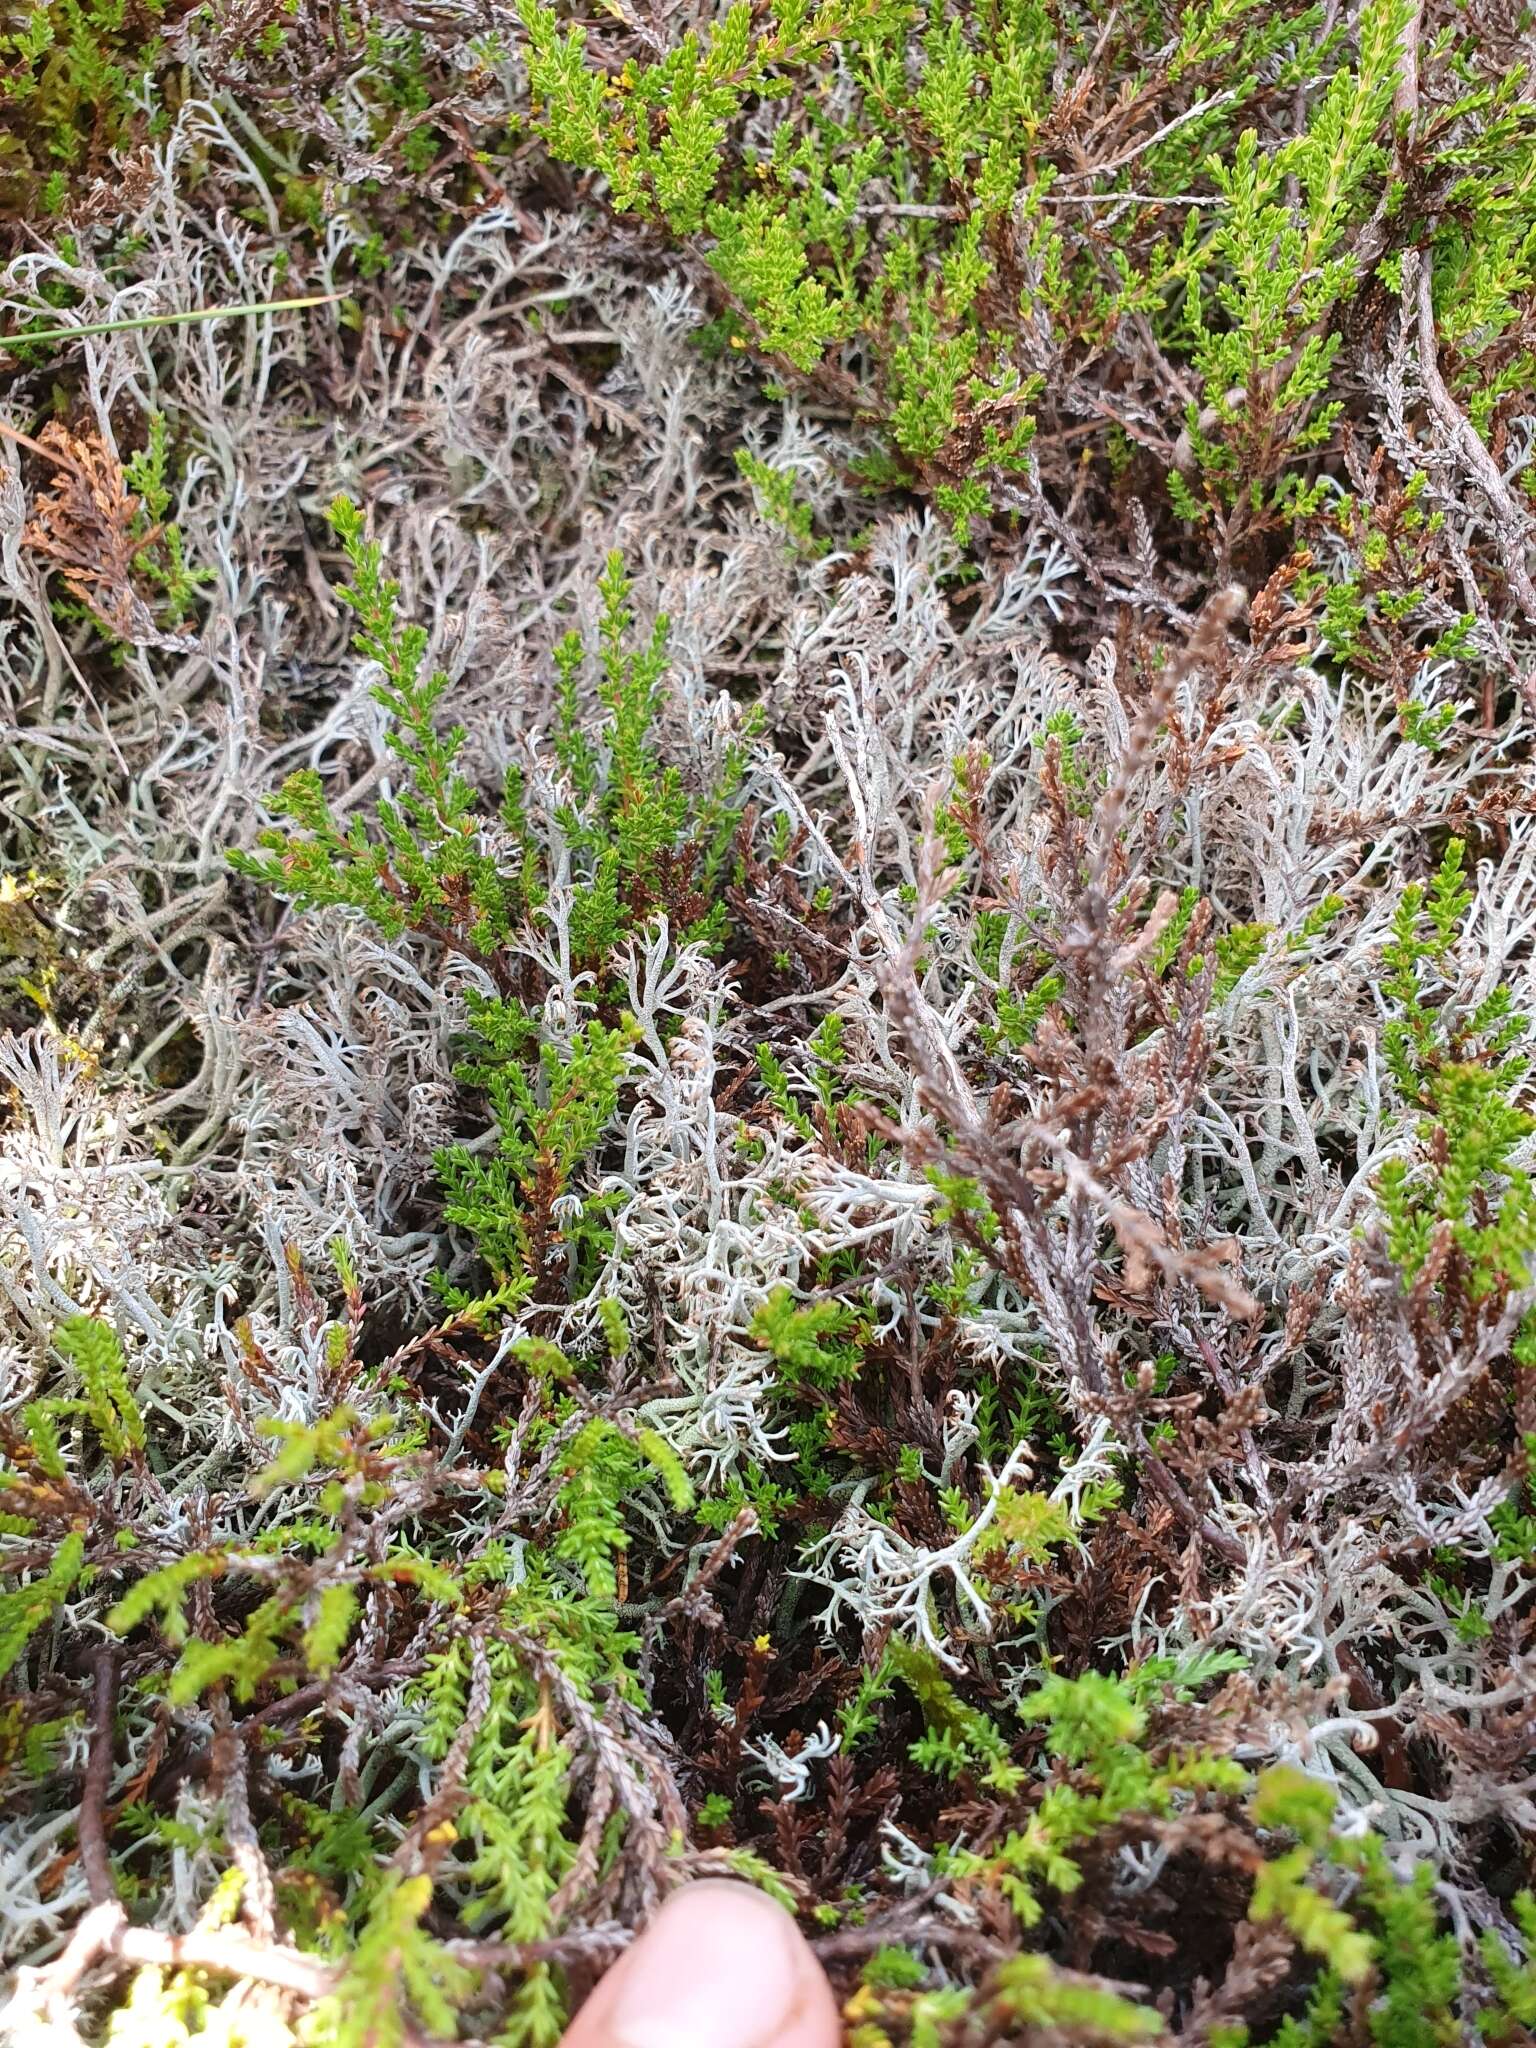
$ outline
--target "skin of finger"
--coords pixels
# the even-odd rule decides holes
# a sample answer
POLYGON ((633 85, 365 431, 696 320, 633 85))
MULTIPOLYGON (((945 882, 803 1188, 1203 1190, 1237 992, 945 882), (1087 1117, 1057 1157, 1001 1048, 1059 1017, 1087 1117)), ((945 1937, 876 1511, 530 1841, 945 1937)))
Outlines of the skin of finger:
MULTIPOLYGON (((666 1982, 671 1975, 681 1991, 684 1973, 691 1972, 687 2001, 691 2014, 698 2014, 701 1979, 719 1994, 714 2048, 840 2048, 842 2031, 835 2001, 823 1971, 788 1913, 753 1887, 727 1880, 701 1880, 680 1889, 600 1983, 565 2034, 561 2048, 630 2048, 636 2037, 633 1990, 643 1982, 650 2010, 644 2047, 667 2036, 666 1982), (720 1958, 739 1951, 742 1942, 750 1942, 760 1964, 739 1997, 727 1973, 716 1987, 720 1958), (764 1977, 771 1978, 774 1996, 764 1996, 764 1977)), ((687 2048, 706 2048, 704 2043, 690 2039, 687 2048)))

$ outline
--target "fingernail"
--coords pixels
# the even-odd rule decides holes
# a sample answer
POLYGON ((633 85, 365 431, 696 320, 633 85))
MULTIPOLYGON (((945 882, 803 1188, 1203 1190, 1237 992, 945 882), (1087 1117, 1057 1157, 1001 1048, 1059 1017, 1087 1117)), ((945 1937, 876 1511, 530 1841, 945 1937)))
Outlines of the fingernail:
POLYGON ((801 1999, 798 1935, 785 1911, 757 1890, 725 1881, 707 1881, 689 1885, 664 1906, 621 1966, 622 1982, 616 1985, 606 2031, 616 2048, 762 2048, 783 2031, 801 1999))

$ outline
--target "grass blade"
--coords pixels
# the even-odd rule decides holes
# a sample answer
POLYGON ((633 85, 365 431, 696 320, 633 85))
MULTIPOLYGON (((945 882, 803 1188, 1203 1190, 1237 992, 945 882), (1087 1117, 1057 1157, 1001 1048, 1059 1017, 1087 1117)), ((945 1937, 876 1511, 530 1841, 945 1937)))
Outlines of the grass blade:
POLYGON ((54 328, 31 333, 0 336, 0 348, 13 349, 107 334, 202 322, 221 318, 248 317, 269 313, 303 309, 338 302, 345 294, 333 293, 258 303, 213 307, 178 313, 54 328))

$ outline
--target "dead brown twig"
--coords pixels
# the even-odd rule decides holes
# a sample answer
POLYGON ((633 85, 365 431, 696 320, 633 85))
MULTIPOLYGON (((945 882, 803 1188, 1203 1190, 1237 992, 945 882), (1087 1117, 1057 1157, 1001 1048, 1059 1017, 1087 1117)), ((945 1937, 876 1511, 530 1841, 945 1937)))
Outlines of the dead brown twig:
POLYGON ((115 1645, 108 1644, 99 1649, 94 1660, 94 1679, 88 1755, 77 1830, 79 1852, 93 1906, 115 1903, 118 1895, 111 1871, 105 1816, 112 1766, 114 1729, 119 1675, 118 1654, 115 1645))
POLYGON ((12 428, 3 429, 8 437, 48 462, 56 472, 51 488, 37 495, 33 515, 21 534, 23 545, 60 573, 71 596, 88 609, 111 634, 135 644, 181 649, 192 643, 184 636, 167 636, 158 629, 134 579, 141 557, 157 540, 160 530, 138 531, 139 501, 128 489, 121 464, 106 443, 89 429, 72 430, 59 421, 48 421, 35 441, 12 428))

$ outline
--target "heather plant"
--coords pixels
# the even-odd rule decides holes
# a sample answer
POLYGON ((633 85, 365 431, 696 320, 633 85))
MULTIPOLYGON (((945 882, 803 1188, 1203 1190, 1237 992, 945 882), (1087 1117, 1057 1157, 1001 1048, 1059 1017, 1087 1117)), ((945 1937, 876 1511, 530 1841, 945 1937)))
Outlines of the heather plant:
MULTIPOLYGON (((487 814, 457 762, 467 734, 459 725, 439 734, 433 718, 449 682, 443 671, 423 674, 424 632, 397 619, 399 588, 383 576, 378 545, 366 539, 358 509, 340 498, 331 515, 357 580, 342 593, 359 618, 356 649, 382 672, 374 694, 391 719, 390 745, 402 771, 401 792, 343 828, 312 770, 292 776, 275 799, 277 815, 292 823, 263 833, 260 852, 233 857, 240 871, 280 888, 302 906, 339 905, 363 913, 388 937, 411 930, 458 954, 485 977, 470 993, 459 1079, 483 1091, 495 1124, 490 1153, 454 1145, 439 1155, 447 1219, 467 1233, 505 1306, 549 1291, 585 1295, 603 1245, 602 1194, 579 1195, 574 1184, 614 1123, 641 1031, 626 1009, 618 954, 656 924, 662 951, 718 948, 723 908, 717 895, 733 837, 742 745, 727 741, 708 789, 689 793, 677 768, 660 760, 652 736, 666 675, 667 621, 659 618, 647 642, 632 646, 627 580, 615 555, 602 581, 597 732, 589 730, 581 683, 587 652, 574 630, 559 641, 549 810, 534 818, 524 775, 509 767, 498 812, 487 814), (552 972, 580 989, 576 1010, 554 1025, 542 1003, 552 972), (533 935, 547 929, 554 958, 533 935)), ((470 1309, 470 1297, 449 1290, 458 1308, 470 1309)))
POLYGON ((600 1973, 677 1884, 729 1874, 793 1912, 831 1975, 851 2048, 1524 2042, 1531 2033, 1533 1529, 1530 665, 1531 118, 1519 24, 1487 7, 989 9, 832 0, 819 9, 333 11, 297 6, 9 22, 16 252, 0 279, 0 1022, 0 1923, 19 2038, 365 2048, 464 2039, 551 2048, 600 1973))
POLYGON ((130 5, 128 0, 59 0, 12 14, 0 36, 0 59, 6 68, 0 100, 7 110, 7 132, 0 146, 0 195, 17 218, 33 210, 42 218, 63 214, 72 191, 82 191, 109 172, 112 152, 164 127, 170 110, 163 101, 154 113, 146 103, 149 84, 166 65, 161 26, 164 4, 130 5))
POLYGON ((1517 1049, 1528 1028, 1507 985, 1498 985, 1469 1012, 1460 1014, 1448 981, 1452 951, 1473 896, 1463 880, 1464 844, 1451 840, 1429 888, 1410 882, 1401 893, 1384 959, 1383 992, 1394 1012, 1382 1039, 1385 1061, 1406 1107, 1423 1113, 1416 1134, 1423 1161, 1417 1172, 1406 1159, 1393 1160, 1382 1170, 1381 1197, 1389 1252, 1411 1286, 1422 1286, 1436 1273, 1443 1286, 1462 1296, 1471 1312, 1490 1297, 1502 1299, 1530 1284, 1529 1256, 1533 1245, 1532 1190, 1518 1155, 1536 1122, 1524 1107, 1528 1058, 1517 1049))
MULTIPOLYGON (((1021 7, 1003 12, 782 10, 761 28, 739 7, 663 56, 608 79, 586 57, 586 33, 535 0, 523 13, 537 127, 557 155, 601 172, 613 206, 702 238, 722 291, 722 328, 879 430, 878 446, 860 465, 872 482, 930 489, 961 532, 1017 498, 1047 383, 1068 389, 1112 355, 1126 323, 1145 321, 1196 383, 1165 479, 1176 512, 1220 529, 1226 554, 1300 518, 1318 501, 1306 457, 1331 441, 1342 403, 1330 394, 1341 338, 1335 316, 1365 282, 1402 193, 1389 185, 1390 125, 1412 13, 1391 0, 1362 9, 1353 52, 1312 11, 1187 10, 1128 105, 1092 120, 1093 66, 1139 25, 1021 7), (1244 121, 1250 106, 1306 78, 1304 128, 1275 147, 1244 121), (1085 97, 1054 107, 1047 86, 1067 50, 1084 66, 1085 97), (836 44, 844 70, 832 107, 815 84, 836 44)), ((1140 440, 1133 416, 1110 417, 1140 440)))

